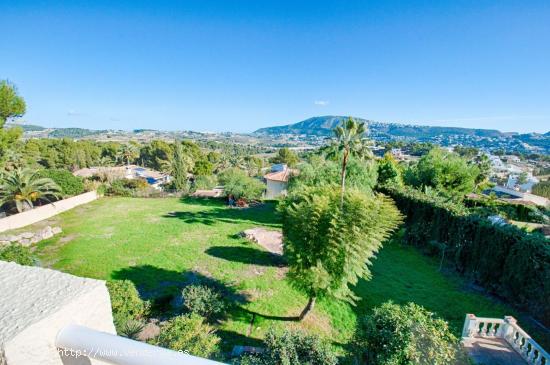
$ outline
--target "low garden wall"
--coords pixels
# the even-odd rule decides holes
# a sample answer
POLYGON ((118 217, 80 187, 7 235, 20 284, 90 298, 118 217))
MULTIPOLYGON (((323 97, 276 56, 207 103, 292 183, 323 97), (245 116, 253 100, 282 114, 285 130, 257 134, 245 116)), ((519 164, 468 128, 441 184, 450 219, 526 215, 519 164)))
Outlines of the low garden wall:
POLYGON ((92 191, 86 193, 35 208, 31 210, 0 219, 0 232, 4 232, 9 230, 16 229, 32 224, 51 217, 80 205, 88 203, 97 199, 98 195, 96 191, 92 191))

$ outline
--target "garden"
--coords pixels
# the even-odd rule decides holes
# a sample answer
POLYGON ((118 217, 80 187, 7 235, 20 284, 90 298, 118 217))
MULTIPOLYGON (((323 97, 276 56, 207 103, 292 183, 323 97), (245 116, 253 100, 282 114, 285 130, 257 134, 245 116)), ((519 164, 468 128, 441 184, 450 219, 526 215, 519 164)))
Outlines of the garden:
POLYGON ((459 337, 465 313, 474 313, 480 316, 499 317, 517 313, 513 310, 469 289, 464 281, 450 272, 440 272, 438 260, 426 257, 413 248, 401 245, 398 237, 383 246, 372 266, 372 281, 360 280, 353 290, 360 299, 355 306, 336 300, 321 300, 304 321, 295 321, 308 299, 285 280, 286 266, 283 258, 266 251, 262 247, 239 236, 240 231, 254 227, 280 230, 281 222, 273 203, 245 209, 228 208, 223 201, 173 198, 149 199, 115 197, 101 199, 35 225, 60 225, 63 229, 63 234, 40 243, 35 253, 44 267, 49 267, 80 276, 109 280, 127 280, 135 285, 142 300, 150 301, 149 316, 165 321, 186 310, 178 298, 185 287, 194 284, 204 285, 212 288, 224 299, 225 310, 211 323, 220 339, 220 347, 227 355, 235 345, 259 345, 270 328, 299 328, 309 333, 320 334, 343 352, 350 345, 359 319, 370 313, 373 308, 389 300, 399 304, 415 302, 448 321, 452 332, 459 337))

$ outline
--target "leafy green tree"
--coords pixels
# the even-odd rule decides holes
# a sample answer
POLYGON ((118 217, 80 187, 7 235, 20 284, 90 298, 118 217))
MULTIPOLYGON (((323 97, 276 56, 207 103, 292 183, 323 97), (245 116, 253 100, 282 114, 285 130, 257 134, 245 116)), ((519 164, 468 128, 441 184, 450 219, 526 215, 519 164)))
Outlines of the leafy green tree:
POLYGON ((351 156, 362 158, 372 157, 372 154, 369 148, 366 140, 364 136, 367 130, 364 123, 359 123, 350 117, 347 121, 338 126, 333 130, 336 138, 334 150, 342 155, 341 180, 341 205, 343 201, 345 192, 345 185, 348 161, 351 156))
POLYGON ((196 161, 194 165, 193 172, 194 175, 199 176, 205 176, 212 175, 214 167, 212 163, 205 158, 201 158, 201 159, 196 161))
POLYGON ((219 176, 219 181, 224 187, 224 191, 227 196, 231 195, 236 199, 242 198, 251 199, 259 199, 265 189, 265 185, 259 180, 248 176, 246 172, 237 168, 231 168, 222 172, 219 176))
POLYGON ((478 191, 483 190, 490 186, 490 182, 489 180, 491 176, 492 172, 492 167, 491 162, 489 158, 486 154, 480 154, 474 158, 474 163, 477 167, 479 172, 475 179, 476 189, 478 191))
POLYGON ((20 117, 25 114, 26 109, 26 105, 24 99, 18 94, 17 87, 13 84, 6 80, 0 80, 0 128, 2 128, 7 121, 12 118, 20 117))
POLYGON ((19 168, 9 172, 5 172, 1 178, 0 183, 0 205, 8 204, 14 206, 18 212, 22 212, 32 209, 36 201, 40 200, 49 201, 60 196, 61 191, 59 187, 52 179, 39 177, 39 172, 28 168, 23 169, 19 168))
POLYGON ((154 140, 142 147, 140 151, 140 159, 144 166, 151 168, 158 171, 162 170, 163 166, 165 166, 173 152, 172 147, 167 142, 160 140, 154 140))
POLYGON ((360 322, 355 341, 359 352, 366 352, 367 364, 372 365, 448 365, 469 364, 467 357, 461 350, 459 342, 449 329, 447 322, 436 317, 421 306, 412 303, 402 306, 387 302, 373 310, 373 313, 360 322))
POLYGON ((185 153, 183 145, 179 141, 175 141, 174 148, 173 156, 170 160, 169 167, 169 173, 171 174, 175 188, 179 191, 184 191, 188 186, 188 174, 192 166, 193 162, 189 154, 185 153))
POLYGON ((469 164, 465 159, 453 153, 444 150, 440 148, 433 148, 428 154, 422 157, 416 165, 412 167, 407 179, 409 184, 423 189, 427 187, 432 188, 444 195, 459 198, 475 190, 476 184, 476 179, 479 174, 479 170, 477 166, 469 164))
POLYGON ((550 181, 547 180, 539 183, 533 186, 532 191, 533 194, 545 197, 550 199, 550 181))
MULTIPOLYGON (((341 169, 339 164, 331 159, 327 160, 322 156, 314 155, 309 157, 308 162, 300 164, 300 173, 291 176, 289 183, 289 191, 296 191, 302 188, 329 185, 338 188, 338 182, 340 179, 341 169)), ((377 181, 377 169, 375 164, 370 160, 362 160, 353 158, 348 161, 346 180, 346 186, 367 192, 371 192, 377 181)))
POLYGON ((12 157, 13 157, 15 152, 15 147, 20 139, 23 132, 21 128, 17 127, 15 128, 7 128, 9 129, 0 128, 0 163, 2 168, 6 169, 6 164, 11 161, 13 161, 12 157))
POLYGON ((528 180, 528 176, 526 172, 523 172, 519 174, 516 182, 517 185, 521 185, 526 184, 528 180))
POLYGON ((298 155, 293 151, 286 147, 285 147, 278 149, 276 156, 275 156, 269 160, 271 161, 269 162, 278 164, 280 163, 288 165, 290 167, 294 167, 299 161, 298 155))
POLYGON ((371 275, 368 266, 376 253, 390 234, 401 222, 401 215, 392 200, 380 194, 367 194, 350 188, 344 195, 343 204, 340 204, 340 192, 330 186, 314 188, 308 188, 297 194, 290 194, 280 208, 282 215, 284 243, 284 254, 287 259, 289 267, 288 278, 293 286, 307 295, 309 299, 299 318, 303 319, 313 307, 317 298, 328 296, 352 302, 356 299, 348 285, 355 285, 359 278, 369 279, 371 275))
POLYGON ((52 179, 59 187, 63 196, 72 196, 80 194, 84 192, 84 184, 82 178, 73 175, 70 171, 62 169, 51 169, 49 170, 43 170, 39 172, 39 176, 52 179))
POLYGON ((377 170, 378 174, 378 184, 383 185, 400 186, 403 184, 403 180, 402 176, 401 169, 398 164, 390 153, 386 153, 383 158, 378 162, 378 166, 377 170))

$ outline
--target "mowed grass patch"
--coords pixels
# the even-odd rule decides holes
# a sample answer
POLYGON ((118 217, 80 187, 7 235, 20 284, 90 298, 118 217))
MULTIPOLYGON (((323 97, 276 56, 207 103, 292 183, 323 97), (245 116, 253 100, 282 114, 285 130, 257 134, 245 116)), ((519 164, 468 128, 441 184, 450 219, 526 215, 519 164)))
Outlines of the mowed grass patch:
POLYGON ((231 209, 218 200, 200 200, 117 198, 104 198, 55 217, 64 233, 39 244, 36 251, 43 265, 76 275, 102 279, 131 279, 145 298, 159 298, 177 293, 189 280, 202 279, 221 287, 235 305, 218 327, 226 349, 235 344, 257 344, 269 326, 294 326, 323 335, 338 344, 345 344, 353 334, 357 318, 366 314, 375 306, 389 300, 399 303, 416 302, 448 320, 455 334, 459 335, 465 313, 498 317, 516 312, 480 294, 467 291, 462 280, 453 275, 439 273, 436 261, 424 256, 414 249, 394 243, 388 244, 381 250, 372 267, 373 279, 369 281, 361 280, 355 288, 356 293, 361 299, 356 306, 337 300, 320 300, 311 317, 300 323, 292 320, 301 310, 308 299, 292 288, 284 277, 286 270, 284 260, 266 251, 261 247, 238 236, 239 232, 252 227, 280 228, 274 202, 247 209, 231 209))

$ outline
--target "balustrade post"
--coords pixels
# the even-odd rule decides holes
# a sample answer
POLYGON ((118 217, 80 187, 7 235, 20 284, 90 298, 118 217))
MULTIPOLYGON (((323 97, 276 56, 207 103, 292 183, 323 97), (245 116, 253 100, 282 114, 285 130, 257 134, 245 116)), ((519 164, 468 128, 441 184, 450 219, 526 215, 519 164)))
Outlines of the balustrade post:
POLYGON ((512 344, 512 338, 511 338, 514 330, 513 325, 514 325, 518 322, 517 321, 514 317, 510 316, 505 316, 504 318, 504 322, 499 328, 497 337, 505 338, 504 339, 511 344, 512 344))
POLYGON ((462 333, 462 339, 466 338, 473 337, 472 336, 474 332, 474 328, 477 324, 477 317, 473 314, 466 314, 465 321, 462 333))

